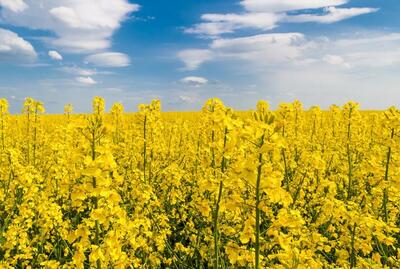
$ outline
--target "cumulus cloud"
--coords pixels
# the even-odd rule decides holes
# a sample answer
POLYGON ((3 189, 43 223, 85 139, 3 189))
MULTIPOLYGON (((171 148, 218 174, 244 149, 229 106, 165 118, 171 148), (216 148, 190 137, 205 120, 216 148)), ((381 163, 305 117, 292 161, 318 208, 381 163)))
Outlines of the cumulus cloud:
POLYGON ((180 80, 181 82, 182 83, 191 86, 198 87, 204 85, 208 83, 208 80, 206 78, 202 77, 193 76, 189 76, 180 80))
POLYGON ((62 61, 63 59, 62 55, 59 52, 52 50, 48 52, 48 55, 51 59, 59 61, 62 61))
POLYGON ((37 58, 37 54, 31 43, 25 40, 17 34, 11 31, 4 29, 0 28, 0 60, 8 61, 12 61, 23 62, 31 61, 37 58))
POLYGON ((129 57, 125 54, 116 52, 103 52, 105 53, 100 53, 91 55, 85 58, 85 61, 95 66, 104 67, 125 67, 130 65, 130 61, 129 57))
POLYGON ((365 14, 377 12, 380 9, 372 8, 342 8, 328 7, 324 9, 324 14, 320 15, 310 14, 305 14, 290 16, 286 17, 285 21, 290 22, 296 23, 311 22, 324 23, 326 24, 333 23, 347 19, 357 16, 365 14))
POLYGON ((179 52, 178 54, 178 58, 182 60, 184 62, 186 71, 187 70, 194 70, 198 68, 201 64, 213 58, 213 54, 211 50, 207 49, 187 49, 189 50, 184 50, 179 52))
MULTIPOLYGON (((25 4, 23 13, 15 11, 22 9, 14 7, 14 11, 11 8, 0 9, 0 17, 3 22, 27 28, 53 31, 57 38, 48 39, 49 44, 63 50, 73 52, 90 52, 107 49, 111 46, 111 38, 113 34, 120 26, 130 13, 139 10, 139 5, 129 3, 127 0, 87 0, 83 1, 55 0, 45 0, 41 1, 33 0, 25 0, 25 4)), ((15 0, 0 0, 5 3, 14 3, 15 0)))
POLYGON ((81 77, 76 77, 76 81, 82 84, 87 85, 94 85, 98 83, 92 78, 88 76, 89 77, 83 77, 79 76, 81 77))
POLYGON ((28 5, 22 0, 0 0, 0 7, 3 7, 15 13, 18 13, 23 11, 27 9, 28 7, 28 5))

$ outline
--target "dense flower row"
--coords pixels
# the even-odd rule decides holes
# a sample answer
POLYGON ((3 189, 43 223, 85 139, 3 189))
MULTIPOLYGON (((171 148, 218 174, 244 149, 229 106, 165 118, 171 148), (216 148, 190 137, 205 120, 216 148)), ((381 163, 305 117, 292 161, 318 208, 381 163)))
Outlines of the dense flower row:
POLYGON ((162 113, 159 100, 139 107, 139 113, 127 114, 121 104, 114 104, 109 113, 105 113, 105 102, 98 96, 93 101, 93 114, 74 116, 72 105, 66 105, 64 115, 44 115, 44 104, 27 97, 22 115, 9 115, 7 101, 0 98, 0 268, 299 268, 400 268, 400 111, 394 108, 379 112, 360 112, 357 104, 351 102, 341 107, 333 106, 326 112, 316 107, 304 111, 300 102, 281 104, 276 111, 271 111, 266 102, 260 100, 254 112, 236 113, 217 99, 210 99, 199 113, 174 114, 162 113))

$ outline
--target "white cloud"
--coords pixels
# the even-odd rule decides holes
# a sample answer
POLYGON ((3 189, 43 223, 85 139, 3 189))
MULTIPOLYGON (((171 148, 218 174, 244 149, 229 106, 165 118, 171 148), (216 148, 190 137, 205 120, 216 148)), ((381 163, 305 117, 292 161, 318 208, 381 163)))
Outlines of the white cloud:
POLYGON ((280 60, 285 59, 289 60, 295 58, 299 55, 299 49, 305 38, 303 34, 299 33, 275 33, 273 34, 264 34, 245 37, 235 38, 217 39, 212 42, 210 46, 213 49, 223 50, 223 54, 228 55, 243 55, 239 58, 247 58, 246 55, 251 56, 251 55, 258 56, 260 52, 266 56, 269 60, 275 59, 280 60))
POLYGON ((31 44, 13 32, 5 29, 0 28, 0 60, 24 62, 31 61, 37 58, 37 55, 35 50, 31 44))
POLYGON ((380 9, 372 8, 342 8, 328 7, 324 9, 325 13, 321 15, 309 14, 303 14, 291 16, 286 17, 285 21, 290 22, 298 23, 311 22, 324 23, 326 24, 333 23, 347 19, 357 16, 365 14, 377 12, 380 9))
POLYGON ((341 105, 351 100, 361 102, 362 108, 377 109, 384 109, 392 105, 399 105, 400 94, 398 90, 400 79, 396 74, 396 70, 385 69, 375 70, 361 69, 356 71, 352 69, 334 68, 330 66, 313 65, 304 67, 278 69, 270 73, 264 73, 260 85, 265 85, 259 89, 257 96, 264 96, 269 93, 271 103, 276 104, 280 102, 287 102, 291 100, 299 99, 304 103, 305 107, 317 104, 323 108, 327 108, 332 104, 341 105), (290 92, 292 96, 287 96, 290 92), (269 89, 264 92, 263 89, 269 89))
POLYGON ((98 83, 92 78, 88 76, 89 77, 76 77, 76 81, 82 84, 89 85, 94 85, 98 83))
POLYGON ((278 33, 276 34, 263 34, 246 37, 214 40, 210 46, 213 49, 217 51, 220 57, 257 62, 263 64, 271 65, 273 64, 291 62, 301 57, 304 51, 311 43, 308 42, 303 34, 299 33, 278 33))
MULTIPOLYGON (((236 72, 241 75, 240 80, 235 80, 234 93, 238 96, 242 94, 249 81, 258 85, 250 91, 255 92, 254 99, 267 97, 273 103, 287 102, 299 98, 306 106, 317 104, 325 108, 333 103, 342 104, 350 100, 356 100, 369 108, 382 109, 391 105, 398 105, 399 93, 397 89, 400 81, 397 71, 400 67, 400 33, 383 33, 366 32, 362 33, 349 33, 347 37, 342 35, 341 38, 308 37, 300 35, 291 42, 289 36, 277 38, 278 45, 274 48, 269 44, 273 37, 260 35, 241 38, 229 38, 213 40, 210 45, 210 50, 213 55, 215 64, 224 63, 224 71, 231 73, 234 78, 236 72), (273 54, 280 55, 279 57, 271 58, 273 54), (293 55, 287 60, 284 55, 293 55), (293 54, 284 52, 293 50, 293 54)), ((244 108, 249 105, 249 101, 252 97, 242 100, 238 97, 232 97, 232 105, 244 108)), ((229 96, 218 91, 225 100, 229 100, 229 96)), ((293 38, 297 35, 293 33, 293 38)))
POLYGON ((189 33, 202 35, 209 36, 218 36, 225 33, 231 33, 239 29, 248 28, 252 28, 264 30, 269 30, 275 28, 281 16, 277 14, 271 13, 246 13, 242 14, 206 14, 202 15, 202 20, 207 22, 197 24, 191 28, 185 29, 185 33, 189 33))
POLYGON ((28 5, 22 0, 0 0, 0 7, 3 7, 8 9, 11 11, 16 13, 21 12, 27 9, 28 7, 28 5))
POLYGON ((369 50, 363 50, 359 52, 355 52, 346 54, 345 55, 352 64, 352 66, 359 67, 364 67, 374 68, 391 66, 400 64, 400 50, 398 47, 394 47, 390 50, 386 51, 382 51, 376 50, 372 48, 369 50))
POLYGON ((107 49, 111 46, 111 38, 113 34, 120 26, 130 13, 138 10, 139 6, 135 4, 131 4, 126 0, 87 0, 83 1, 77 0, 25 0, 27 6, 24 13, 17 13, 9 9, 0 9, 0 17, 3 22, 23 27, 34 29, 48 30, 54 32, 57 38, 47 39, 51 46, 57 47, 64 51, 77 52, 90 52, 107 49))
POLYGON ((329 24, 327 23, 333 23, 353 17, 378 11, 380 9, 372 8, 339 8, 335 7, 348 3, 348 0, 261 0, 244 0, 240 2, 245 11, 240 13, 220 14, 204 14, 201 16, 202 22, 184 30, 187 33, 199 35, 200 37, 217 38, 223 34, 230 34, 242 29, 253 29, 266 32, 277 27, 281 22, 294 23, 299 23, 312 22, 329 24), (305 13, 306 9, 317 10, 312 13, 305 13), (293 15, 290 11, 296 11, 297 15, 293 15), (323 8, 322 12, 316 9, 323 8))
POLYGON ((178 53, 178 58, 180 58, 184 63, 186 67, 186 70, 194 70, 198 68, 201 64, 213 58, 213 54, 211 50, 207 49, 187 49, 189 50, 184 50, 178 53))
POLYGON ((202 77, 193 76, 189 76, 180 80, 181 82, 182 83, 191 86, 198 87, 204 85, 208 83, 208 80, 206 78, 202 77))
POLYGON ((193 96, 183 95, 179 95, 178 97, 179 101, 190 104, 194 104, 198 102, 198 98, 197 98, 193 96))
POLYGON ((92 0, 88 1, 71 1, 76 3, 68 5, 68 2, 62 3, 65 4, 50 9, 49 12, 55 19, 60 21, 67 26, 72 28, 93 30, 100 29, 117 29, 120 25, 120 21, 123 20, 126 13, 137 10, 138 6, 130 4, 126 1, 117 0, 112 2, 108 1, 100 0, 98 4, 92 0))
POLYGON ((95 66, 106 67, 125 67, 130 65, 130 61, 129 57, 125 54, 116 52, 103 52, 105 53, 100 53, 91 55, 85 58, 85 61, 95 66))
POLYGON ((400 64, 400 33, 368 33, 358 34, 358 37, 345 38, 333 41, 330 47, 332 54, 340 55, 350 64, 352 68, 358 69, 373 68, 381 68, 400 64))
POLYGON ((367 70, 379 68, 384 68, 392 66, 400 66, 400 33, 377 33, 367 32, 363 34, 353 32, 352 37, 337 39, 329 39, 325 37, 320 37, 308 38, 300 33, 283 33, 265 34, 234 38, 223 38, 215 39, 209 44, 209 48, 201 51, 206 51, 208 57, 200 57, 195 53, 196 49, 183 51, 188 53, 179 53, 181 59, 188 69, 192 70, 196 69, 205 62, 223 62, 228 68, 233 67, 241 68, 246 72, 264 72, 272 68, 295 68, 309 66, 319 67, 324 66, 343 70, 350 69, 349 72, 363 72, 367 70), (233 62, 228 64, 229 61, 233 62))
POLYGON ((49 57, 54 60, 61 61, 63 60, 63 58, 61 54, 56 51, 52 50, 48 52, 49 57))
POLYGON ((363 34, 356 33, 351 37, 333 40, 324 44, 320 44, 317 50, 322 54, 314 53, 315 57, 319 57, 323 54, 322 60, 332 65, 344 66, 358 72, 365 72, 368 70, 376 70, 393 66, 400 66, 400 33, 377 33, 367 32, 363 34))
POLYGON ((298 10, 307 9, 314 9, 333 6, 337 6, 345 4, 349 1, 347 0, 242 0, 241 5, 247 10, 253 12, 278 12, 298 10))
POLYGON ((305 49, 306 49, 313 44, 307 41, 302 33, 279 33, 277 34, 265 34, 236 38, 226 38, 213 40, 208 50, 187 50, 183 51, 178 54, 180 58, 185 64, 188 69, 193 70, 198 68, 203 63, 207 61, 224 59, 243 60, 257 62, 265 64, 272 64, 292 61, 300 57, 305 49))
POLYGON ((215 37, 223 33, 230 33, 234 32, 234 25, 228 23, 214 22, 208 22, 206 23, 201 23, 197 24, 193 27, 188 28, 184 30, 186 34, 187 33, 192 34, 197 34, 201 36, 208 37, 215 37))
POLYGON ((97 74, 97 70, 93 69, 85 69, 77 67, 65 67, 61 68, 61 70, 67 73, 76 75, 81 76, 92 76, 97 74))
POLYGON ((379 43, 387 43, 395 41, 400 41, 400 33, 388 33, 384 34, 380 34, 378 35, 374 34, 370 34, 359 37, 354 37, 350 39, 343 39, 336 41, 336 45, 341 46, 363 45, 367 44, 367 45, 379 43))
MULTIPOLYGON (((350 68, 367 61, 360 59, 366 56, 354 46, 350 46, 347 51, 338 48, 340 42, 370 42, 366 40, 331 41, 325 37, 320 37, 308 39, 301 33, 285 33, 257 34, 241 37, 220 37, 224 34, 236 34, 238 30, 247 28, 265 32, 276 27, 282 22, 297 23, 312 22, 329 24, 353 17, 379 11, 375 8, 344 8, 336 7, 346 4, 349 0, 248 0, 242 0, 240 3, 245 11, 241 13, 223 14, 205 14, 201 16, 202 22, 188 28, 184 32, 212 38, 207 49, 189 49, 179 52, 178 56, 183 62, 188 70, 195 70, 206 61, 220 61, 224 60, 245 61, 262 69, 269 66, 287 65, 298 66, 303 66, 321 63, 332 66, 350 68), (313 12, 306 11, 307 9, 313 12)), ((379 63, 386 64, 397 61, 389 58, 398 49, 392 49, 380 54, 382 58, 379 63)), ((400 37, 392 35, 384 37, 388 39, 396 39, 400 37)))
POLYGON ((329 64, 334 65, 342 66, 348 68, 350 68, 351 67, 349 63, 346 62, 343 58, 343 57, 336 55, 326 55, 323 57, 323 61, 329 64))

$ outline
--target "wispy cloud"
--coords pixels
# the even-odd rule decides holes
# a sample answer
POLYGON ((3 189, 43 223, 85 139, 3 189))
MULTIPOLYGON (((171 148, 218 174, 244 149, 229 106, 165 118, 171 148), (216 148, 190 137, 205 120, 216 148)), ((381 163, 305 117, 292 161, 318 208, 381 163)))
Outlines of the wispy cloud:
POLYGON ((342 66, 348 68, 349 68, 352 66, 344 60, 343 57, 337 55, 333 55, 327 54, 329 55, 325 55, 322 60, 327 63, 333 65, 342 66))
POLYGON ((285 17, 284 21, 288 22, 297 23, 312 22, 330 24, 328 23, 333 23, 347 19, 357 16, 365 14, 377 12, 380 9, 374 8, 342 8, 328 7, 324 9, 324 13, 319 15, 311 14, 304 14, 288 16, 285 17))
POLYGON ((99 72, 95 69, 89 69, 81 68, 74 66, 70 67, 66 66, 61 68, 62 71, 70 74, 82 76, 92 76, 97 74, 99 72))
POLYGON ((239 3, 247 10, 253 12, 283 12, 296 10, 313 9, 321 8, 331 6, 339 6, 347 3, 349 0, 298 0, 295 1, 291 0, 267 0, 269 1, 261 0, 244 0, 239 3))
POLYGON ((264 34, 245 37, 217 39, 213 40, 207 50, 186 50, 179 53, 179 57, 184 63, 187 69, 192 70, 196 69, 202 64, 207 61, 226 59, 242 60, 260 62, 269 64, 273 64, 291 61, 298 58, 302 55, 302 51, 312 44, 312 43, 307 42, 303 34, 299 33, 279 33, 277 34, 264 34))
POLYGON ((58 61, 62 61, 63 59, 62 55, 59 52, 52 50, 48 52, 49 57, 54 60, 58 61))
POLYGON ((180 51, 178 54, 179 59, 180 59, 184 62, 186 71, 187 70, 193 70, 197 69, 200 65, 206 61, 211 60, 213 57, 213 53, 211 50, 207 49, 188 49, 186 50, 180 51))
POLYGON ((189 76, 180 80, 180 82, 186 85, 197 87, 205 85, 208 83, 208 79, 207 79, 203 77, 193 76, 189 76))
MULTIPOLYGON (((249 73, 255 76, 264 76, 268 73, 291 70, 307 70, 311 73, 320 73, 324 70, 328 73, 333 70, 350 74, 377 72, 393 67, 400 66, 400 33, 380 33, 367 32, 349 35, 340 38, 314 37, 308 37, 300 33, 263 34, 246 37, 214 39, 207 50, 213 57, 205 58, 197 58, 196 67, 198 68, 205 62, 215 63, 223 62, 226 69, 232 66, 244 73, 249 73)), ((181 59, 188 69, 187 64, 191 63, 188 59, 181 59)), ((272 82, 275 78, 270 78, 272 82)))
POLYGON ((125 67, 130 65, 130 61, 129 57, 125 54, 116 52, 106 52, 104 53, 100 53, 91 55, 85 58, 85 61, 95 66, 104 67, 125 67))
POLYGON ((202 22, 195 25, 184 30, 184 33, 195 34, 201 37, 217 38, 224 34, 231 34, 242 29, 253 29, 265 32, 278 27, 280 23, 299 23, 312 22, 329 24, 365 14, 377 12, 380 9, 372 8, 338 8, 335 6, 340 6, 349 2, 345 0, 324 0, 320 1, 310 0, 300 0, 296 1, 288 0, 271 0, 267 1, 261 0, 245 0, 240 2, 245 11, 239 13, 217 14, 214 13, 204 14, 201 17, 202 22), (305 13, 305 9, 315 11, 311 14, 305 13), (296 11, 297 15, 293 15, 290 11, 296 11))
POLYGON ((265 30, 270 30, 276 27, 278 22, 282 16, 274 13, 246 13, 242 14, 205 14, 200 17, 206 22, 197 24, 193 27, 185 29, 185 33, 197 34, 203 36, 216 37, 222 34, 228 33, 232 33, 236 30, 250 28, 265 30))
POLYGON ((76 81, 82 84, 87 85, 92 85, 97 84, 97 83, 93 78, 89 77, 76 77, 76 81))

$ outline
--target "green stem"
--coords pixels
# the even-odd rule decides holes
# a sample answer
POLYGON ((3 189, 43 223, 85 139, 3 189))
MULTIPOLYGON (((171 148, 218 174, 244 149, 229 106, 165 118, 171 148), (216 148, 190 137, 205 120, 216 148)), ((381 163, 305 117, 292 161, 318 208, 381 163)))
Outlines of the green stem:
MULTIPOLYGON (((219 213, 221 198, 222 200, 223 182, 221 178, 219 185, 218 196, 215 207, 214 217, 213 221, 214 233, 214 269, 219 268, 219 234, 218 227, 219 213)), ((222 156, 221 166, 221 170, 222 174, 225 172, 226 166, 226 160, 224 156, 222 156)), ((224 149, 225 149, 227 141, 227 136, 228 130, 229 129, 225 128, 224 133, 224 149)), ((215 166, 215 162, 214 153, 213 154, 213 166, 215 166)), ((214 143, 214 130, 212 133, 212 140, 214 143)))
POLYGON ((36 156, 37 140, 37 123, 38 115, 38 111, 37 106, 35 110, 34 121, 34 128, 33 147, 33 164, 35 167, 36 160, 36 156))
POLYGON ((290 190, 289 182, 289 178, 288 167, 286 158, 285 149, 282 149, 282 155, 284 163, 284 183, 286 187, 286 191, 289 192, 290 190))
POLYGON ((347 199, 350 200, 352 195, 352 183, 353 185, 352 178, 352 168, 351 153, 350 146, 348 142, 347 147, 347 151, 348 169, 348 184, 347 199))
MULTIPOLYGON (((225 154, 223 154, 221 164, 221 172, 224 173, 226 168, 226 161, 225 154)), ((224 133, 224 145, 223 143, 224 151, 225 151, 226 146, 227 142, 227 138, 228 130, 229 129, 225 128, 224 133)))
MULTIPOLYGON (((260 189, 262 170, 263 155, 264 154, 260 153, 258 159, 257 177, 256 186, 256 222, 255 241, 256 239, 255 246, 255 269, 259 269, 260 267, 260 212, 261 214, 259 207, 261 198, 260 189)), ((261 142, 259 147, 263 147, 264 141, 265 134, 261 137, 261 142)))
POLYGON ((354 268, 356 265, 356 258, 355 241, 355 234, 357 225, 358 224, 354 223, 353 228, 351 232, 351 246, 350 263, 350 269, 354 268))
POLYGON ((95 128, 93 127, 91 135, 92 135, 91 144, 91 154, 92 160, 95 160, 96 156, 96 150, 95 152, 96 145, 96 141, 95 128))
POLYGON ((146 181, 146 172, 147 154, 146 136, 146 127, 147 121, 147 117, 145 114, 144 118, 143 129, 143 136, 144 140, 143 149, 143 173, 144 181, 146 181))
MULTIPOLYGON (((222 192, 222 181, 221 179, 219 186, 218 197, 215 204, 215 209, 213 213, 213 229, 214 249, 214 269, 220 268, 219 267, 219 247, 218 240, 219 242, 218 233, 218 227, 219 207, 219 203, 222 192)), ((212 149, 211 147, 212 160, 211 165, 213 169, 214 176, 214 178, 216 174, 215 171, 215 154, 214 147, 215 133, 213 129, 211 135, 212 149)))
POLYGON ((214 269, 215 269, 219 268, 219 239, 218 222, 220 205, 221 197, 222 199, 223 183, 221 179, 219 186, 218 196, 215 209, 213 222, 214 230, 214 269))
POLYGON ((1 115, 0 114, 1 118, 1 132, 2 144, 2 148, 4 152, 5 149, 5 133, 4 128, 5 130, 4 125, 5 125, 4 121, 5 113, 4 114, 2 110, 0 111, 1 115))
POLYGON ((211 165, 214 171, 214 176, 215 174, 215 155, 214 144, 215 136, 215 132, 216 131, 212 130, 212 146, 211 150, 212 158, 211 165))
MULTIPOLYGON (((383 203, 384 221, 387 222, 388 222, 388 206, 387 208, 388 200, 388 191, 387 186, 384 190, 383 199, 383 203)), ((392 149, 390 145, 388 148, 386 159, 385 174, 384 179, 386 183, 389 179, 389 169, 391 157, 391 151, 392 149)), ((391 131, 391 140, 393 139, 394 135, 394 128, 392 128, 391 131)))
POLYGON ((27 160, 29 166, 30 163, 30 111, 28 110, 30 110, 28 107, 27 118, 27 135, 28 139, 27 148, 27 160))
POLYGON ((348 185, 347 200, 350 200, 352 196, 352 183, 353 185, 352 178, 352 169, 351 150, 350 146, 351 140, 351 117, 352 109, 350 108, 348 120, 347 133, 347 146, 346 144, 347 149, 347 153, 348 169, 348 185))
MULTIPOLYGON (((95 125, 93 125, 91 132, 92 137, 91 146, 92 160, 94 161, 96 158, 96 144, 97 136, 96 138, 97 129, 99 126, 98 118, 96 116, 96 121, 97 121, 95 125)), ((95 243, 99 248, 100 246, 100 228, 99 221, 95 219, 95 243)), ((98 208, 98 197, 93 197, 94 210, 98 208)), ((93 189, 97 188, 97 182, 96 177, 92 177, 92 185, 93 189)), ((97 259, 96 263, 97 269, 101 269, 101 261, 97 259)))

